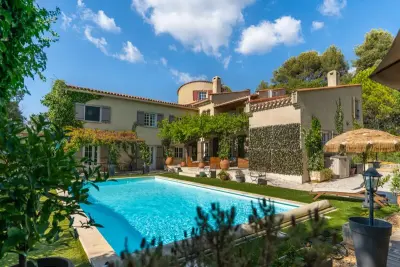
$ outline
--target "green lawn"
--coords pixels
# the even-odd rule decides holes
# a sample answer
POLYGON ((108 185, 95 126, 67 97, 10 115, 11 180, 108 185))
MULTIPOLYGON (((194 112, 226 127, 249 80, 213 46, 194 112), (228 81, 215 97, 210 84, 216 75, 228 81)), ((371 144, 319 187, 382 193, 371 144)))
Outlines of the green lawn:
MULTIPOLYGON (((269 186, 264 186, 246 183, 239 183, 232 181, 222 181, 218 179, 185 177, 174 174, 161 174, 161 176, 208 185, 231 189, 273 197, 308 203, 312 203, 312 197, 308 192, 290 189, 281 188, 269 186)), ((71 259, 77 267, 90 267, 87 258, 80 244, 79 240, 75 240, 67 234, 62 240, 69 246, 59 245, 50 245, 42 244, 30 255, 33 257, 58 256, 65 257, 71 259)), ((347 222, 349 217, 354 216, 367 216, 367 209, 362 209, 360 201, 341 198, 329 197, 321 197, 329 200, 337 210, 328 214, 330 218, 328 221, 330 227, 340 230, 342 225, 347 222)), ((400 210, 397 206, 392 205, 376 211, 375 217, 382 218, 400 210)), ((10 255, 0 261, 0 266, 10 266, 16 263, 17 259, 15 255, 10 255)))
MULTIPOLYGON (((38 245, 36 249, 29 254, 30 257, 35 258, 39 258, 51 256, 55 256, 64 257, 70 259, 74 263, 76 267, 90 267, 87 257, 80 243, 80 241, 73 238, 71 236, 68 232, 65 232, 60 240, 59 244, 54 244, 50 245, 45 243, 38 245)), ((18 263, 18 258, 16 254, 8 254, 6 257, 0 260, 0 267, 8 267, 18 263)), ((69 226, 68 225, 68 221, 65 221, 65 227, 69 226)))

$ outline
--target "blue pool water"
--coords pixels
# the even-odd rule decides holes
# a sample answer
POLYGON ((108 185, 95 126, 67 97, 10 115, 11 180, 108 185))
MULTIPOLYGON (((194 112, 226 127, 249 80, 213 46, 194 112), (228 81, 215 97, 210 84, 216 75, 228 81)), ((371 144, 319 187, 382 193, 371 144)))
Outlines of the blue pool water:
MULTIPOLYGON (((124 249, 124 239, 128 238, 129 249, 133 251, 139 248, 142 238, 150 239, 154 237, 163 239, 164 244, 183 239, 184 230, 190 231, 195 224, 196 210, 197 205, 209 212, 212 202, 218 202, 224 211, 235 205, 237 213, 235 224, 248 223, 248 217, 251 213, 251 200, 257 205, 258 200, 242 195, 204 188, 158 178, 137 178, 135 179, 120 179, 116 182, 110 181, 99 184, 99 192, 91 186, 89 199, 94 205, 82 205, 83 210, 94 218, 96 222, 104 226, 104 228, 99 228, 100 232, 117 253, 124 249)), ((298 207, 294 205, 283 203, 275 203, 276 212, 280 213, 298 207)))

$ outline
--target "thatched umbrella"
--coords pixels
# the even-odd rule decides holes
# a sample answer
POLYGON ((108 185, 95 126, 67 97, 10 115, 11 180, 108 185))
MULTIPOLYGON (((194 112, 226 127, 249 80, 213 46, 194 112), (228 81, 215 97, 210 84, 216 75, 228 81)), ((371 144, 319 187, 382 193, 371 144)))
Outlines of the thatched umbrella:
POLYGON ((375 70, 370 76, 371 79, 377 82, 397 90, 400 90, 400 74, 399 76, 400 70, 400 30, 399 32, 386 56, 375 70))
POLYGON ((355 130, 349 131, 335 137, 326 143, 324 147, 324 152, 340 153, 344 152, 349 153, 363 154, 364 166, 365 169, 366 153, 369 152, 395 152, 400 151, 400 137, 393 135, 383 131, 362 128, 355 130))

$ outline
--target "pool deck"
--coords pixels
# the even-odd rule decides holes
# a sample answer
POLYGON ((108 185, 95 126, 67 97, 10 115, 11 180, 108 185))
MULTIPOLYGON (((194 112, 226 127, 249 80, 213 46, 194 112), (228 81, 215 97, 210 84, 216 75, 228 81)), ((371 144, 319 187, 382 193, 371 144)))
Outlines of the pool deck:
MULTIPOLYGON (((78 233, 80 241, 89 261, 93 267, 104 267, 106 262, 118 261, 119 259, 118 255, 102 235, 96 227, 86 228, 80 228, 81 222, 85 222, 88 220, 84 216, 78 215, 74 215, 74 226, 78 233)), ((305 203, 270 197, 269 200, 277 202, 290 204, 299 206, 282 214, 282 226, 288 225, 292 216, 296 216, 296 219, 305 220, 308 218, 308 211, 316 209, 326 212, 333 210, 328 200, 323 200, 307 204, 305 203)), ((265 198, 267 196, 213 186, 205 185, 193 182, 184 181, 155 175, 150 177, 132 177, 116 178, 119 179, 128 179, 147 178, 151 179, 156 178, 185 184, 215 190, 261 199, 265 198)), ((240 224, 240 228, 238 238, 254 234, 253 228, 248 224, 240 224)), ((174 242, 164 245, 163 250, 165 253, 169 253, 171 248, 174 244, 174 242)))

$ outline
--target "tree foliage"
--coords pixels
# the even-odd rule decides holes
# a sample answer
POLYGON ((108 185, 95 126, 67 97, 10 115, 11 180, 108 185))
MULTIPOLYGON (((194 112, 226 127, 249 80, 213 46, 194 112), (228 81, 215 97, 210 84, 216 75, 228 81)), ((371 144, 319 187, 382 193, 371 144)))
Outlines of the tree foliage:
POLYGON ((256 91, 259 91, 264 89, 268 89, 269 87, 268 82, 266 82, 263 80, 261 80, 260 84, 257 86, 256 91))
POLYGON ((213 116, 206 115, 204 114, 188 115, 172 122, 170 122, 165 118, 160 125, 160 131, 159 136, 163 139, 169 139, 175 143, 188 145, 193 142, 197 141, 201 138, 221 137, 226 137, 230 138, 245 133, 248 129, 248 116, 244 113, 236 115, 232 115, 225 113, 224 113, 213 116))
POLYGON ((64 80, 56 80, 53 84, 51 91, 45 95, 41 102, 44 106, 48 107, 48 111, 47 115, 51 122, 52 122, 60 127, 65 127, 69 126, 74 127, 83 127, 83 122, 75 119, 75 103, 85 103, 91 100, 101 98, 101 96, 96 95, 88 93, 84 93, 72 91, 67 90, 67 86, 64 80))
MULTIPOLYGON (((104 181, 107 177, 102 178, 98 169, 86 169, 76 160, 74 151, 66 149, 67 137, 63 129, 46 121, 43 116, 39 116, 38 120, 33 119, 32 125, 27 126, 2 118, 0 125, 0 225, 0 259, 7 253, 17 253, 20 257, 19 267, 25 267, 27 254, 33 249, 37 243, 45 241, 50 242, 58 241, 66 226, 60 223, 66 220, 70 220, 69 231, 74 234, 72 226, 73 222, 71 215, 81 214, 80 203, 90 204, 88 200, 88 190, 87 185, 91 184, 97 188, 93 181, 104 181), (58 195, 57 191, 66 192, 66 195, 58 195), (83 172, 83 177, 79 174, 83 172)), ((82 221, 82 228, 97 224, 89 217, 87 222, 82 221)))
POLYGON ((380 29, 373 29, 365 35, 364 42, 360 45, 356 46, 355 53, 358 58, 353 61, 353 66, 356 67, 357 72, 365 70, 374 66, 382 60, 389 50, 391 46, 394 39, 391 33, 387 31, 380 29))
POLYGON ((2 107, 6 103, 20 91, 27 92, 24 82, 25 77, 34 78, 37 74, 40 79, 44 79, 42 72, 45 71, 47 58, 44 49, 50 46, 51 43, 56 41, 58 36, 51 28, 52 25, 56 20, 60 10, 50 11, 39 7, 34 0, 3 0, 0 4, 0 82, 0 103, 2 107))
POLYGON ((17 95, 13 97, 12 97, 11 101, 6 104, 7 114, 8 118, 9 118, 12 120, 22 122, 24 121, 24 118, 20 109, 20 102, 22 101, 24 94, 22 91, 18 91, 17 95))
POLYGON ((352 81, 353 84, 362 84, 363 114, 364 127, 381 130, 390 132, 394 134, 400 134, 400 93, 397 91, 382 85, 368 78, 375 68, 370 68, 365 70, 358 72, 352 81))
POLYGON ((321 130, 321 126, 320 122, 317 118, 313 116, 312 118, 311 125, 309 129, 305 129, 303 130, 305 146, 306 151, 308 159, 308 167, 309 171, 318 171, 322 170, 324 166, 323 157, 323 150, 321 130))
POLYGON ((333 45, 328 47, 324 53, 320 54, 316 51, 310 51, 304 52, 297 56, 290 58, 282 64, 283 65, 273 72, 273 78, 271 79, 272 85, 269 87, 274 88, 283 87, 289 89, 308 88, 326 86, 327 83, 326 78, 327 73, 332 70, 337 70, 342 76, 346 76, 348 72, 348 65, 343 54, 339 48, 333 45))

